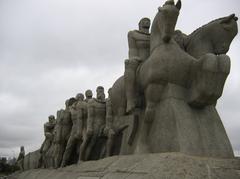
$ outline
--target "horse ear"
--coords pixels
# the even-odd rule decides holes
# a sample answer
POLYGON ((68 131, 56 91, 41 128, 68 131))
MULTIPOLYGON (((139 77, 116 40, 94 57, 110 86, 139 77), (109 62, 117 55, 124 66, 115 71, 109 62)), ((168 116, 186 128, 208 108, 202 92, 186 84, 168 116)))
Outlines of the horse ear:
POLYGON ((226 24, 229 23, 233 18, 235 21, 235 16, 236 18, 235 14, 232 14, 222 20, 220 23, 222 24, 226 24))
POLYGON ((181 0, 178 0, 178 2, 176 4, 177 9, 180 10, 182 5, 181 0))

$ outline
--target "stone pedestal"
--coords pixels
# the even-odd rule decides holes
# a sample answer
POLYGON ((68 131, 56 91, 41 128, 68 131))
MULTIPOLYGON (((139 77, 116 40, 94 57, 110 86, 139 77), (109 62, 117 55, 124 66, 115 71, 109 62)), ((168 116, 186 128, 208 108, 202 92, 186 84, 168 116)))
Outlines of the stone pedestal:
POLYGON ((30 170, 25 172, 8 178, 9 179, 68 179, 124 179, 188 179, 240 179, 240 159, 235 158, 233 159, 225 159, 205 158, 189 156, 179 153, 163 153, 161 154, 130 155, 129 155, 106 158, 98 161, 91 161, 85 162, 80 165, 73 165, 65 168, 55 169, 40 169, 30 170))

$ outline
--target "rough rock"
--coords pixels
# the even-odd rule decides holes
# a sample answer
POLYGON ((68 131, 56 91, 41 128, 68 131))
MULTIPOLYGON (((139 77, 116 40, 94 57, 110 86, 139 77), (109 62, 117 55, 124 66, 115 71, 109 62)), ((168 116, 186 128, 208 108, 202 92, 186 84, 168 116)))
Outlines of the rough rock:
POLYGON ((96 161, 92 161, 84 162, 80 165, 72 165, 64 168, 56 169, 35 169, 24 172, 8 178, 9 179, 83 179, 153 179, 240 179, 240 158, 228 159, 207 158, 190 156, 179 153, 163 153, 161 154, 128 155, 122 156, 115 156, 96 161))

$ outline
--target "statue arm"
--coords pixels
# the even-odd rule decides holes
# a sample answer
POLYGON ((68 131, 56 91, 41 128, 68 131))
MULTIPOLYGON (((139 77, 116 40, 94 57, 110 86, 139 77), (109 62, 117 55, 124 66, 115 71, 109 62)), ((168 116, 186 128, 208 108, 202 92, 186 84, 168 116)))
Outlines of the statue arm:
POLYGON ((131 30, 128 34, 128 40, 129 52, 128 56, 129 54, 129 59, 134 58, 132 57, 136 57, 140 56, 138 54, 138 50, 136 44, 136 40, 134 38, 134 32, 132 31, 131 30))
POLYGON ((46 138, 47 136, 47 123, 45 123, 44 126, 44 134, 46 138))

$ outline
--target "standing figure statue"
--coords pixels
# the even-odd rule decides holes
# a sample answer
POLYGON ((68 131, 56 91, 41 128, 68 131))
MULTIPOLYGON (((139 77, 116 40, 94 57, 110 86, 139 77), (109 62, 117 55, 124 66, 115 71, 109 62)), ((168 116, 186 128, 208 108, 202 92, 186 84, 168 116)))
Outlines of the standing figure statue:
POLYGON ((57 121, 55 129, 56 127, 56 132, 54 140, 55 145, 54 150, 54 168, 59 168, 61 164, 63 156, 68 140, 69 139, 72 127, 71 113, 70 110, 71 105, 75 102, 75 98, 71 98, 65 101, 65 108, 64 110, 62 109, 57 112, 57 121))
POLYGON ((136 106, 137 101, 137 97, 136 92, 137 94, 136 85, 136 71, 139 65, 140 64, 146 60, 149 56, 150 52, 150 35, 149 31, 150 25, 151 23, 149 18, 142 18, 139 23, 139 30, 130 31, 128 34, 129 57, 129 59, 125 60, 125 74, 124 72, 125 88, 127 101, 127 105, 126 112, 129 113, 133 111, 136 106))
POLYGON ((87 105, 89 101, 90 100, 91 100, 93 95, 92 91, 88 89, 88 90, 85 91, 85 95, 86 99, 83 101, 77 103, 77 108, 79 112, 79 116, 80 115, 82 120, 81 122, 82 128, 81 132, 82 142, 79 147, 79 154, 78 163, 79 163, 83 160, 84 156, 85 149, 86 145, 85 146, 87 139, 87 132, 86 134, 87 130, 87 105))
POLYGON ((106 151, 106 156, 108 157, 112 155, 113 146, 114 142, 114 138, 116 133, 113 128, 113 115, 111 99, 110 100, 111 87, 108 91, 109 96, 106 100, 106 125, 104 130, 104 134, 107 136, 106 151))
POLYGON ((83 142, 80 148, 79 163, 82 161, 92 159, 98 159, 103 155, 102 153, 102 149, 100 146, 98 149, 95 147, 98 142, 100 142, 100 137, 104 134, 102 134, 105 127, 106 109, 106 105, 105 98, 104 89, 102 86, 98 86, 96 91, 97 93, 97 97, 96 99, 94 98, 88 101, 87 108, 87 129, 86 134, 83 139, 83 142))
POLYGON ((47 153, 49 149, 52 144, 53 138, 53 133, 55 125, 55 119, 54 115, 50 115, 48 118, 48 123, 47 121, 44 125, 44 131, 45 139, 40 149, 40 152, 41 156, 39 162, 39 167, 47 168, 47 162, 48 158, 46 157, 46 153, 47 153))
POLYGON ((24 146, 21 146, 20 148, 20 152, 18 158, 17 159, 17 163, 20 169, 20 171, 24 171, 24 161, 25 153, 24 146))
POLYGON ((63 157, 62 164, 61 162, 61 167, 64 167, 69 164, 73 163, 75 163, 70 161, 72 153, 75 152, 76 154, 78 147, 77 146, 81 144, 82 136, 82 131, 83 123, 82 125, 83 119, 83 112, 81 108, 83 106, 79 104, 82 104, 84 100, 84 95, 81 93, 80 93, 76 95, 76 102, 70 107, 71 119, 73 125, 72 126, 71 133, 69 138, 67 144, 63 157))

